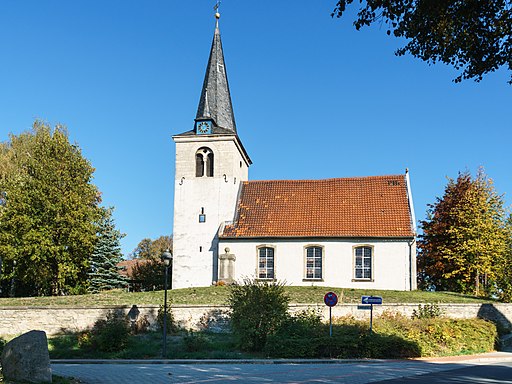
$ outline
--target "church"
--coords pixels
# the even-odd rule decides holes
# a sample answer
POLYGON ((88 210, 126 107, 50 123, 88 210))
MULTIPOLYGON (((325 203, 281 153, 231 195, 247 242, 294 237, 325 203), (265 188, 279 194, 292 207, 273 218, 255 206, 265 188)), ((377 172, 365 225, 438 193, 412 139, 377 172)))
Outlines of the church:
POLYGON ((277 281, 296 286, 312 285, 363 289, 416 290, 416 234, 414 210, 408 171, 399 175, 336 178, 319 180, 276 180, 250 181, 248 172, 252 162, 238 134, 231 99, 219 27, 219 16, 217 12, 214 35, 196 117, 191 130, 172 136, 176 146, 173 242, 172 288, 203 287, 223 282, 228 284, 248 278, 266 281, 277 281))

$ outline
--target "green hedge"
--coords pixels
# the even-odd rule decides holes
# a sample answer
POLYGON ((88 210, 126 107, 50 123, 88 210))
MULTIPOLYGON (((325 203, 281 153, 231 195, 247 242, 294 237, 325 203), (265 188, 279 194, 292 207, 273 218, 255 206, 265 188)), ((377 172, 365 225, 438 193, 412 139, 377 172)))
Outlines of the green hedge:
POLYGON ((304 327, 296 324, 282 327, 279 331, 269 337, 265 347, 265 352, 269 357, 296 358, 318 358, 322 357, 343 358, 402 358, 453 355, 486 352, 494 350, 497 334, 495 324, 479 319, 452 319, 444 318, 410 319, 402 315, 386 313, 375 319, 373 324, 374 334, 369 334, 369 325, 367 321, 359 321, 352 318, 336 319, 333 329, 333 336, 329 338, 329 330, 327 325, 323 324, 311 325, 304 327))

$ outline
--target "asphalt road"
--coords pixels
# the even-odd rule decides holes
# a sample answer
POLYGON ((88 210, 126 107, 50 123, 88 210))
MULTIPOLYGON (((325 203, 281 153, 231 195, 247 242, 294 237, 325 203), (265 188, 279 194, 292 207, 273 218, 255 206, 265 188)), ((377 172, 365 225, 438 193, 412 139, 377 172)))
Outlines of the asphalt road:
POLYGON ((405 382, 415 384, 442 384, 440 383, 453 384, 484 383, 488 384, 497 383, 512 383, 512 362, 504 362, 490 365, 480 365, 464 367, 453 370, 445 371, 414 376, 403 379, 403 378, 381 381, 382 384, 401 383, 405 382))
POLYGON ((207 383, 209 384, 238 382, 251 384, 270 383, 322 383, 326 384, 341 383, 359 384, 376 382, 391 383, 487 383, 512 383, 512 359, 504 361, 439 363, 420 361, 381 361, 321 364, 317 363, 299 364, 144 364, 137 363, 133 364, 52 364, 53 374, 75 377, 88 384, 116 384, 132 382, 139 384, 207 383))

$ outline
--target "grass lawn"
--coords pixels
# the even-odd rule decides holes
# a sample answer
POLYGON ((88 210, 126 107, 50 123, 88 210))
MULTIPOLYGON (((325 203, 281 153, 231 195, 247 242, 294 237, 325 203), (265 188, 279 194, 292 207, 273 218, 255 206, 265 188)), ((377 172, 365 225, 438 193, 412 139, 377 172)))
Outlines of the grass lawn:
MULTIPOLYGON (((323 304, 324 294, 329 291, 335 291, 339 298, 339 303, 360 303, 361 295, 370 295, 383 296, 383 303, 472 303, 491 302, 491 299, 471 296, 448 292, 436 292, 414 291, 410 292, 398 291, 369 290, 311 286, 303 287, 296 287, 288 286, 286 290, 290 298, 290 303, 323 304)), ((87 295, 47 297, 15 298, 0 298, 0 307, 17 306, 53 306, 84 307, 122 305, 130 306, 134 303, 140 306, 145 304, 158 305, 162 303, 163 291, 139 292, 132 293, 116 290, 104 293, 87 295)), ((211 286, 213 287, 179 289, 169 290, 169 297, 173 304, 204 305, 222 305, 226 304, 229 291, 229 287, 221 286, 211 286)))

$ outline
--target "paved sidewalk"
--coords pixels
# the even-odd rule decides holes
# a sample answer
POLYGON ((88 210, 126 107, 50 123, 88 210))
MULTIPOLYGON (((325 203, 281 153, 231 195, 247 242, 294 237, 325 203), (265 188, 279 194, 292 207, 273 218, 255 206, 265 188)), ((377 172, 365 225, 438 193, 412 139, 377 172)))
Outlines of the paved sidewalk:
POLYGON ((470 365, 489 365, 512 361, 512 353, 496 352, 486 354, 467 356, 406 360, 305 360, 301 359, 273 360, 156 360, 124 360, 116 361, 108 360, 52 361, 52 370, 56 375, 76 377, 88 384, 116 384, 135 382, 139 384, 180 383, 215 383, 236 382, 253 384, 268 383, 347 383, 360 384, 446 371, 456 369, 470 365))

